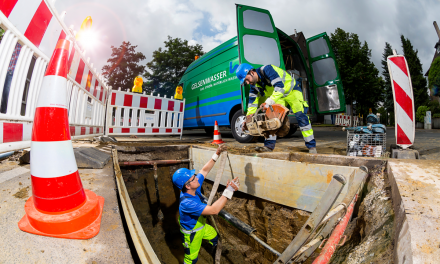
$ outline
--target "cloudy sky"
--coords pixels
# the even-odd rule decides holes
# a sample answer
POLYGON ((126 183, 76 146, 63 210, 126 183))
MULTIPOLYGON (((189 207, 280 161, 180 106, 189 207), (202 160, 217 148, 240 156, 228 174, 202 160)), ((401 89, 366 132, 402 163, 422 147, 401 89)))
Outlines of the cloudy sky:
POLYGON ((65 22, 67 26, 74 25, 76 30, 86 16, 92 16, 94 29, 98 38, 95 46, 89 48, 87 54, 97 69, 102 69, 111 53, 110 46, 119 46, 124 41, 129 41, 147 57, 143 63, 150 61, 153 51, 163 46, 167 36, 177 37, 201 44, 206 52, 236 35, 236 23, 235 2, 270 10, 276 26, 288 34, 293 34, 294 30, 302 31, 307 38, 323 32, 332 33, 339 27, 346 31, 358 34, 362 41, 367 41, 372 53, 372 60, 381 72, 380 63, 385 42, 389 42, 399 54, 403 53, 400 40, 401 34, 410 39, 414 47, 418 49, 424 72, 428 69, 434 54, 434 46, 438 38, 433 26, 434 19, 440 24, 440 0, 371 0, 367 1, 343 0, 310 0, 306 1, 292 0, 270 0, 238 1, 224 0, 220 1, 204 0, 135 0, 129 1, 101 0, 57 0, 55 6, 58 12, 67 11, 65 22))

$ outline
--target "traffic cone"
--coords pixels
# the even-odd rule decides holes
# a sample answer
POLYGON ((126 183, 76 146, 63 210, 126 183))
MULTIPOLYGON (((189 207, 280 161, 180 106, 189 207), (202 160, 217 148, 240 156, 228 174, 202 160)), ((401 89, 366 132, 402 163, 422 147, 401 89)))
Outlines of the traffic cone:
POLYGON ((211 144, 221 144, 226 143, 222 140, 221 135, 221 134, 219 130, 218 123, 219 122, 215 121, 214 133, 213 138, 214 139, 212 143, 211 141, 211 144))
POLYGON ((68 120, 67 99, 67 65, 70 41, 64 38, 59 39, 46 71, 38 100, 34 118, 31 143, 31 162, 30 166, 33 196, 28 199, 25 205, 25 214, 18 224, 19 228, 23 231, 39 235, 54 237, 76 239, 87 239, 93 237, 99 233, 104 202, 104 198, 97 195, 88 189, 84 191, 77 167, 72 145, 68 120))

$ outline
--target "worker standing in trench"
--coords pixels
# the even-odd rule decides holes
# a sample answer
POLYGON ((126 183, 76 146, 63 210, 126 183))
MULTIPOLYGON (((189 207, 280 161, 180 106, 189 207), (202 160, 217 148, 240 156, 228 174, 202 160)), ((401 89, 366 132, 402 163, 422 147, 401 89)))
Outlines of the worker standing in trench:
MULTIPOLYGON (((307 112, 308 105, 303 96, 300 84, 285 71, 273 65, 265 65, 255 70, 250 64, 242 63, 237 69, 236 73, 241 85, 245 84, 250 86, 248 110, 246 116, 254 114, 261 105, 266 109, 271 105, 278 104, 285 106, 289 104, 297 119, 298 124, 304 138, 306 147, 309 149, 309 153, 316 154, 316 142, 314 138, 313 131, 308 117, 305 113, 307 112)), ((255 147, 258 152, 271 152, 275 147, 277 135, 271 135, 264 141, 264 147, 255 147)), ((243 130, 246 130, 246 123, 244 123, 243 130)))
POLYGON ((189 264, 193 264, 197 262, 200 249, 202 243, 202 239, 206 239, 213 247, 212 253, 215 253, 218 240, 218 235, 214 228, 206 223, 206 218, 203 216, 212 215, 217 215, 225 205, 228 199, 231 199, 234 191, 238 190, 240 185, 237 177, 229 183, 229 179, 227 185, 221 197, 210 206, 201 202, 201 186, 206 176, 214 166, 222 151, 226 150, 226 145, 220 145, 216 152, 212 157, 197 174, 192 170, 181 168, 174 172, 172 180, 174 185, 181 190, 180 196, 179 215, 179 221, 185 254, 184 259, 184 263, 189 264))

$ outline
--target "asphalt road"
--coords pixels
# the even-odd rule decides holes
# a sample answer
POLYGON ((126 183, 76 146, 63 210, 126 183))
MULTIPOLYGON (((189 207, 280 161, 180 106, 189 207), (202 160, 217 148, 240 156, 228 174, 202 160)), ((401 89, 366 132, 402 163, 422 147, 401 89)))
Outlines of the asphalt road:
MULTIPOLYGON (((324 154, 333 154, 346 155, 347 137, 347 131, 342 131, 342 127, 313 127, 315 139, 316 139, 318 152, 324 154)), ((440 130, 436 129, 428 130, 420 129, 416 129, 414 146, 413 148, 419 151, 421 159, 429 159, 440 160, 440 130)), ((295 134, 288 138, 282 138, 277 140, 276 151, 296 151, 307 152, 300 131, 297 131, 295 134)), ((228 143, 228 145, 238 148, 251 148, 262 145, 263 141, 262 139, 254 143, 249 143, 245 144, 239 143, 234 139, 230 130, 226 128, 220 128, 221 134, 224 141, 228 143)), ((185 130, 183 134, 183 139, 207 142, 213 140, 202 130, 185 130)), ((388 127, 387 130, 386 139, 387 151, 389 151, 390 145, 396 143, 394 127, 388 127)))

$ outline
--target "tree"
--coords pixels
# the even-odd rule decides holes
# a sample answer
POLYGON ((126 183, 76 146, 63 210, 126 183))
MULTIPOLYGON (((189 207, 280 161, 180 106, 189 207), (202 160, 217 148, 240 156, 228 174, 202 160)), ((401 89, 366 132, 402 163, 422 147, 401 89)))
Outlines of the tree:
POLYGON ((384 78, 384 92, 383 105, 385 110, 389 113, 393 113, 394 111, 394 103, 392 87, 388 66, 387 60, 388 56, 392 56, 393 54, 392 48, 390 44, 386 41, 384 50, 382 54, 382 62, 381 60, 382 68, 382 74, 384 78))
POLYGON ((110 86, 115 90, 121 87, 123 90, 132 88, 135 77, 142 74, 144 72, 145 66, 139 64, 140 61, 145 59, 145 56, 140 52, 136 52, 135 49, 138 46, 132 46, 130 42, 123 41, 121 46, 117 47, 111 46, 112 52, 111 57, 107 61, 108 65, 106 65, 102 68, 103 76, 107 78, 109 87, 110 86))
POLYGON ((440 56, 439 56, 432 62, 428 76, 429 87, 431 91, 431 95, 435 96, 439 96, 440 82, 440 56))
POLYGON ((0 43, 2 39, 5 32, 1 27, 0 30, 0 43))
POLYGON ((371 51, 368 47, 367 42, 361 43, 357 34, 346 32, 338 27, 330 37, 330 41, 334 51, 339 68, 342 82, 347 102, 352 105, 355 103, 356 111, 366 116, 370 107, 376 110, 383 98, 383 91, 384 83, 383 79, 378 76, 379 72, 371 60, 371 51))
POLYGON ((160 48, 153 52, 153 59, 145 65, 150 69, 145 72, 144 76, 147 80, 144 84, 144 89, 148 92, 156 92, 170 96, 174 95, 175 88, 176 88, 187 67, 193 62, 194 62, 195 56, 202 56, 204 53, 200 44, 193 45, 189 45, 187 40, 183 40, 179 38, 173 38, 168 35, 168 40, 164 42, 166 44, 164 49, 160 48))
POLYGON ((409 39, 404 39, 406 38, 401 34, 401 39, 403 51, 405 57, 407 61, 412 83, 414 99, 414 105, 416 110, 420 106, 427 105, 429 100, 427 89, 427 81, 424 76, 423 73, 422 65, 418 56, 418 50, 414 50, 414 49, 409 39))

